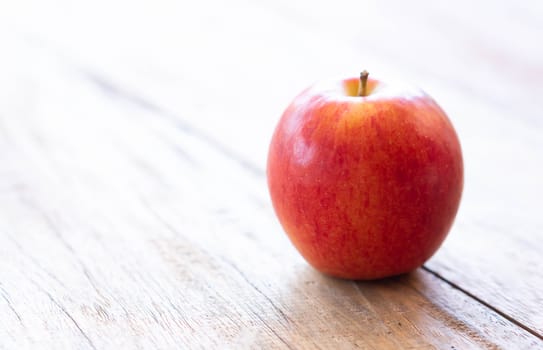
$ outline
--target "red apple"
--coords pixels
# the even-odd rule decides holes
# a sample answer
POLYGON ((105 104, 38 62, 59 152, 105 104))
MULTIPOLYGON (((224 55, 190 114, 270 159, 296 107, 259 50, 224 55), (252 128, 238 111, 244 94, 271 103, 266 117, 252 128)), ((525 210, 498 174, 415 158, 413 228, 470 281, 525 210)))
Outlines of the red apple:
POLYGON ((435 253, 444 240, 453 222, 459 206, 463 185, 463 163, 461 149, 457 135, 448 117, 432 98, 418 89, 367 78, 367 72, 360 77, 310 87, 297 96, 285 111, 276 128, 270 145, 267 167, 268 184, 275 212, 292 243, 312 266, 325 274, 348 279, 377 279, 409 272, 420 266, 435 253))

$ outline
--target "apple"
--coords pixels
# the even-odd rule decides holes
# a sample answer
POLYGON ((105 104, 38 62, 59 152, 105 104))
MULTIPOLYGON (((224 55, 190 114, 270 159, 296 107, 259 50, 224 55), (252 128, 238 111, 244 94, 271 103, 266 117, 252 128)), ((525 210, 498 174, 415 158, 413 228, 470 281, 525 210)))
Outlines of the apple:
POLYGON ((436 252, 449 232, 459 207, 463 185, 463 161, 459 139, 447 115, 430 96, 419 89, 402 84, 389 83, 368 77, 364 71, 360 77, 317 84, 307 89, 295 98, 282 115, 271 140, 267 163, 267 179, 273 207, 282 226, 293 244, 309 264, 324 274, 347 279, 366 280, 383 278, 409 272, 420 266, 436 252))

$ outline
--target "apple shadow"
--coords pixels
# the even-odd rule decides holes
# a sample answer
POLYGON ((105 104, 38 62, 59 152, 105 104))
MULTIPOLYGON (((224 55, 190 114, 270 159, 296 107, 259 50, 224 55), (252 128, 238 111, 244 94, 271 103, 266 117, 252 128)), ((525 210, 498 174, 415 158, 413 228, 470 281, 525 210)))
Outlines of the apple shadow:
POLYGON ((475 304, 466 311, 466 305, 471 305, 464 295, 430 273, 421 268, 406 274, 370 281, 357 281, 341 279, 325 275, 308 266, 298 269, 297 278, 289 280, 290 296, 297 299, 288 303, 293 320, 302 320, 303 324, 299 326, 305 337, 317 339, 322 336, 324 330, 328 334, 336 334, 336 341, 347 341, 351 344, 363 334, 363 344, 382 344, 383 336, 400 339, 407 336, 431 342, 435 335, 436 330, 447 333, 444 330, 454 330, 484 346, 491 346, 491 341, 474 329, 474 321, 477 317, 478 310, 475 304))

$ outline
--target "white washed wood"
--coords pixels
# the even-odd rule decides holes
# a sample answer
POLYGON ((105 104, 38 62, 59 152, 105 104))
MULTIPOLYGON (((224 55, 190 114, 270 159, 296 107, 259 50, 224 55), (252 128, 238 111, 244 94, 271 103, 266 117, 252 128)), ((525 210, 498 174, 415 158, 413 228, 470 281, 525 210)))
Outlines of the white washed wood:
POLYGON ((391 348, 453 345, 457 348, 535 346, 540 341, 424 271, 409 276, 376 283, 354 283, 326 278, 310 269, 295 252, 278 227, 268 202, 263 175, 256 175, 193 130, 191 124, 182 124, 138 101, 98 87, 49 53, 15 41, 9 47, 16 60, 4 60, 0 89, 1 171, 0 268, 1 317, 0 346, 7 348, 172 348, 176 347, 341 348, 391 348))
POLYGON ((173 114, 172 118, 189 123, 219 143, 230 153, 236 153, 262 171, 272 129, 284 107, 295 94, 311 81, 334 75, 351 75, 363 65, 372 71, 410 80, 428 90, 445 108, 458 129, 464 150, 466 167, 466 188, 460 212, 450 238, 428 266, 480 298, 490 303, 541 334, 543 330, 542 274, 543 224, 539 211, 543 188, 542 182, 543 140, 540 136, 543 127, 537 114, 543 107, 539 95, 543 88, 543 47, 537 43, 543 34, 540 18, 543 10, 539 1, 530 1, 519 7, 515 2, 455 2, 454 7, 445 7, 427 0, 413 3, 341 1, 332 6, 325 2, 271 2, 253 3, 241 0, 225 3, 210 0, 191 4, 167 1, 151 6, 145 2, 95 2, 71 6, 60 6, 67 15, 52 21, 57 10, 44 2, 29 8, 20 3, 5 12, 5 21, 33 43, 61 56, 72 68, 102 86, 119 89, 123 96, 138 96, 141 102, 150 101, 173 114))

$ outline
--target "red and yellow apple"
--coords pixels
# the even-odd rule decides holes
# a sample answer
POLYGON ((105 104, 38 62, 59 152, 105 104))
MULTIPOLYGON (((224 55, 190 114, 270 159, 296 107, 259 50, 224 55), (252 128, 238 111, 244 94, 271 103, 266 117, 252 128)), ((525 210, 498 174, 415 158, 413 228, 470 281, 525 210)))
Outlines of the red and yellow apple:
POLYGON ((448 117, 435 101, 421 90, 400 84, 387 83, 368 77, 364 72, 361 77, 314 85, 297 96, 284 112, 274 132, 268 154, 267 171, 268 186, 275 211, 281 224, 291 241, 305 259, 316 269, 326 274, 347 279, 377 279, 409 272, 420 266, 435 253, 445 239, 457 213, 463 187, 463 163, 461 149, 457 135, 448 117))

